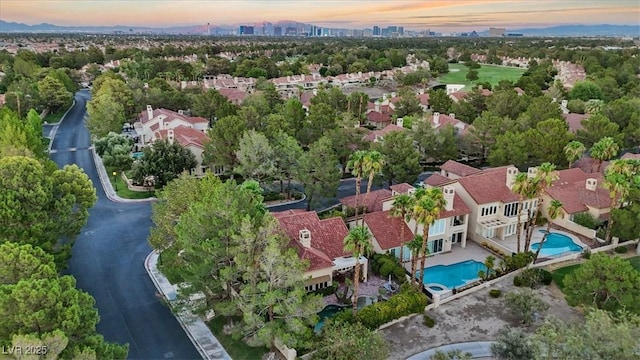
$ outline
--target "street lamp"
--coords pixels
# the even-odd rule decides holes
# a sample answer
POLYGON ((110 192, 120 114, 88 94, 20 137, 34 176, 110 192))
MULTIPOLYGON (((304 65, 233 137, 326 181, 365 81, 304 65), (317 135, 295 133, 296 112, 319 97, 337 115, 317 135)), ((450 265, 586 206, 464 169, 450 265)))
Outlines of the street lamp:
POLYGON ((114 181, 115 191, 119 190, 117 188, 117 173, 115 170, 113 173, 114 181))

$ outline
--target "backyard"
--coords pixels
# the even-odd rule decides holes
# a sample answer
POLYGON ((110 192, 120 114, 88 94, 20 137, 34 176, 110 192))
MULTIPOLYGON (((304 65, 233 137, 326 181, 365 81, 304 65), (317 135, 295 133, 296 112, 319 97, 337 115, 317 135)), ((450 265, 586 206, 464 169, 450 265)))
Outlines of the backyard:
POLYGON ((449 72, 437 79, 438 81, 444 84, 460 84, 471 85, 483 82, 487 82, 493 85, 497 85, 502 80, 508 80, 514 82, 516 82, 526 70, 521 68, 500 66, 482 65, 478 70, 478 80, 472 82, 466 79, 469 68, 462 64, 449 64, 449 72))
MULTIPOLYGON (((576 264, 559 268, 553 271, 552 272, 554 282, 560 289, 564 289, 564 278, 570 273, 571 273, 581 266, 581 262, 576 264)), ((636 270, 640 272, 640 256, 634 256, 636 257, 631 257, 627 259, 636 270)))
POLYGON ((106 168, 107 173, 110 180, 111 184, 119 197, 127 199, 144 199, 156 196, 155 195, 155 191, 152 187, 149 191, 134 191, 130 190, 125 182, 122 177, 117 175, 113 176, 114 170, 110 168, 106 168))

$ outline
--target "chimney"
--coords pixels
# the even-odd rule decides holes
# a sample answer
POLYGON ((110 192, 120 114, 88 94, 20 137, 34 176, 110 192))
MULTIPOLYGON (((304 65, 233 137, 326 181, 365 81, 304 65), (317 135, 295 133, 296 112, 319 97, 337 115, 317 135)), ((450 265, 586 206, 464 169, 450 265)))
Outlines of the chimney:
POLYGON ((586 181, 586 189, 592 191, 596 191, 597 187, 597 180, 593 178, 588 178, 586 181))
POLYGON ((391 98, 395 98, 396 96, 396 92, 392 92, 391 94, 391 98))
POLYGON ((478 85, 478 89, 481 90, 483 90, 483 85, 478 85))
POLYGON ((423 95, 424 93, 424 89, 420 89, 418 92, 418 95, 423 95))
POLYGON ((515 179, 519 172, 517 168, 513 167, 509 167, 508 169, 507 167, 506 182, 506 186, 511 190, 515 182, 515 179))
POLYGON ((535 178, 537 174, 538 169, 535 167, 530 167, 528 168, 527 177, 530 178, 535 178))
POLYGON ((446 203, 445 208, 446 211, 451 211, 453 210, 454 202, 455 191, 454 187, 450 186, 446 186, 443 188, 443 192, 444 198, 446 203))
POLYGON ((567 107, 568 103, 568 101, 566 100, 562 100, 561 102, 561 106, 563 107, 567 107))
POLYGON ((153 110, 151 105, 147 105, 146 110, 147 108, 147 114, 148 120, 151 120, 153 117, 153 110))
POLYGON ((403 127, 403 118, 397 118, 396 121, 396 126, 401 127, 403 127))
POLYGON ((184 110, 178 110, 178 114, 180 115, 184 115, 184 110))
POLYGON ((301 229, 299 232, 299 240, 302 245, 306 248, 311 248, 311 234, 309 230, 305 228, 306 229, 301 229))
POLYGON ((314 96, 316 96, 318 92, 318 90, 314 88, 312 92, 314 96))
POLYGON ((439 112, 434 112, 433 115, 433 122, 435 125, 439 125, 440 124, 439 120, 440 114, 439 112))
POLYGON ((453 119, 455 119, 455 114, 454 113, 450 113, 449 116, 450 117, 453 119))
POLYGON ((169 129, 167 132, 167 138, 170 144, 173 144, 174 140, 174 131, 173 129, 169 129))
POLYGON ((376 112, 380 112, 380 103, 376 101, 375 106, 375 110, 376 112))

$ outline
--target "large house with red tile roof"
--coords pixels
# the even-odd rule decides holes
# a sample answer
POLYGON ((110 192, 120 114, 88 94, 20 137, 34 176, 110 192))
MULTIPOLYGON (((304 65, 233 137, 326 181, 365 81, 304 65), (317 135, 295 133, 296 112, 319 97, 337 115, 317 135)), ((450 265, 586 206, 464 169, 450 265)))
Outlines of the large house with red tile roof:
POLYGON ((437 130, 442 127, 449 125, 453 126, 456 131, 457 135, 463 136, 467 134, 471 125, 468 124, 460 120, 455 118, 455 114, 452 113, 448 115, 442 114, 438 112, 434 112, 431 116, 429 120, 431 123, 433 128, 437 130))
MULTIPOLYGON (((512 166, 506 166, 473 172, 464 176, 448 172, 453 180, 457 177, 456 181, 450 184, 463 201, 467 204, 471 211, 469 221, 468 236, 480 244, 488 239, 492 240, 496 239, 503 240, 508 237, 515 235, 518 224, 517 218, 519 197, 512 192, 516 177, 519 173, 518 169, 512 166)), ((520 224, 523 227, 528 218, 529 210, 535 208, 537 204, 537 199, 531 199, 523 202, 520 224)), ((527 176, 535 176, 535 168, 531 168, 527 176)))
MULTIPOLYGON (((372 191, 368 194, 364 193, 360 194, 358 201, 359 208, 365 209, 365 212, 375 212, 382 211, 383 207, 383 202, 387 200, 392 197, 392 191, 387 189, 381 189, 372 191)), ((355 209, 356 205, 356 195, 345 197, 340 199, 340 203, 341 203, 345 212, 349 209, 355 209)))
MULTIPOLYGON (((320 219, 315 211, 293 210, 270 213, 277 219, 282 230, 290 240, 289 246, 296 250, 300 258, 309 262, 309 266, 304 275, 307 280, 305 289, 312 291, 328 287, 332 285, 334 274, 347 272, 354 268, 357 260, 349 253, 344 251, 343 241, 349 232, 342 218, 338 217, 324 219, 320 219)), ((362 265, 362 275, 366 283, 367 277, 367 261, 366 257, 360 257, 359 261, 362 265)))
POLYGON ((188 116, 181 112, 176 112, 165 109, 154 109, 148 104, 147 109, 139 114, 138 121, 134 123, 134 127, 138 135, 138 146, 141 147, 147 146, 160 139, 166 139, 172 143, 176 141, 181 145, 189 150, 196 156, 197 167, 190 171, 195 175, 200 176, 204 174, 207 168, 202 165, 203 161, 204 144, 207 140, 206 130, 209 128, 209 120, 199 117, 194 117, 188 116))
MULTIPOLYGON (((391 124, 380 130, 374 130, 368 133, 363 139, 370 142, 379 142, 383 140, 385 135, 392 132, 399 131, 403 131, 406 129, 400 125, 391 124)), ((396 124, 402 124, 402 118, 396 120, 396 124)))
POLYGON ((441 171, 441 175, 449 179, 453 179, 453 180, 482 172, 482 170, 458 162, 453 160, 449 160, 440 166, 441 171))
POLYGON ((584 235, 588 237, 595 237, 595 231, 583 227, 572 222, 575 214, 588 213, 596 219, 607 219, 609 215, 611 198, 607 189, 603 187, 603 178, 601 173, 586 173, 582 170, 578 168, 574 168, 558 171, 558 178, 546 192, 543 196, 542 212, 545 216, 548 215, 548 210, 551 200, 557 200, 563 203, 562 208, 565 214, 553 220, 553 223, 584 235))

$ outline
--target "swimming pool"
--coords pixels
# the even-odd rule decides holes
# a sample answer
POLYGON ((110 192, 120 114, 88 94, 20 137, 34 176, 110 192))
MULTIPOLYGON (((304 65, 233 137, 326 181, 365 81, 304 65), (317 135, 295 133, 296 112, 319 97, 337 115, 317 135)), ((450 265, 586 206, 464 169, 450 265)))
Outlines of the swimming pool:
MULTIPOLYGON (((546 239, 539 254, 540 257, 552 257, 557 256, 561 254, 573 252, 582 252, 582 247, 573 242, 573 240, 568 236, 556 232, 552 232, 548 234, 546 239)), ((540 246, 540 242, 531 244, 531 250, 535 252, 538 248, 540 246)), ((543 232, 545 230, 540 230, 543 232)))
POLYGON ((487 270, 486 266, 482 263, 474 260, 468 260, 466 261, 448 265, 440 265, 428 267, 425 270, 425 275, 423 279, 423 284, 425 284, 431 289, 437 291, 441 291, 465 285, 478 279, 478 272, 487 270))
POLYGON ((329 304, 322 310, 318 313, 319 317, 319 322, 315 325, 314 330, 316 333, 320 331, 324 325, 325 318, 329 318, 349 307, 350 306, 343 305, 329 304))

